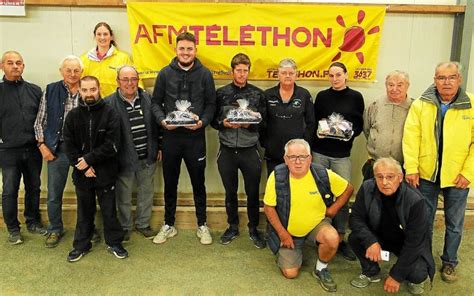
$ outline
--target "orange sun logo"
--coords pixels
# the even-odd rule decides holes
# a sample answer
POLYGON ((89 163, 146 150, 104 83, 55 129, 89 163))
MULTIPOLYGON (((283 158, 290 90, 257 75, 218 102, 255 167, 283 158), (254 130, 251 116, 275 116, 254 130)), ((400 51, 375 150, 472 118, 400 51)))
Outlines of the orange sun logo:
MULTIPOLYGON (((344 36, 343 44, 338 48, 344 52, 355 52, 357 58, 362 65, 364 62, 364 55, 362 52, 356 52, 356 51, 358 50, 364 45, 366 36, 364 29, 360 26, 352 26, 348 28, 346 26, 343 18, 340 14, 336 18, 337 23, 342 27, 346 28, 344 36)), ((363 10, 359 10, 357 18, 357 21, 359 25, 362 23, 365 17, 365 13, 363 10)), ((379 26, 375 26, 366 33, 369 35, 374 34, 379 32, 380 30, 379 26)), ((341 52, 338 52, 331 61, 336 61, 340 59, 342 54, 341 52)))

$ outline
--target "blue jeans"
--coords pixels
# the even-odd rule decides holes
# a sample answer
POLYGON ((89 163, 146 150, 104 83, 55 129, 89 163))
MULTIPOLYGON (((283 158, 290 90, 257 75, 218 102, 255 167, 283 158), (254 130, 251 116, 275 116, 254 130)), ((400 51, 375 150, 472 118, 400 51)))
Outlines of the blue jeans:
POLYGON ((150 226, 149 222, 151 217, 154 193, 154 176, 156 165, 156 163, 150 164, 146 164, 146 160, 139 160, 139 170, 135 172, 124 171, 119 173, 116 183, 116 199, 118 211, 118 218, 124 230, 132 230, 132 202, 133 185, 136 183, 137 189, 135 224, 137 228, 145 228, 150 226))
POLYGON ((40 177, 42 166, 42 158, 40 153, 36 146, 28 148, 19 148, 8 152, 11 164, 2 168, 2 179, 3 183, 2 202, 2 210, 5 223, 9 232, 20 231, 20 223, 18 220, 18 193, 22 175, 23 179, 25 194, 24 199, 24 215, 27 226, 34 223, 41 223, 39 208, 40 187, 41 183, 40 177))
POLYGON ((429 228, 432 242, 433 228, 433 224, 436 212, 438 201, 438 196, 441 191, 444 197, 445 231, 445 239, 443 252, 441 259, 443 263, 448 263, 455 266, 458 264, 457 256, 457 252, 461 242, 467 198, 469 189, 459 189, 454 187, 440 188, 440 185, 426 180, 420 179, 420 184, 418 188, 425 198, 427 208, 429 228))
MULTIPOLYGON (((331 170, 349 182, 351 182, 351 177, 352 169, 351 162, 349 157, 340 158, 330 157, 319 153, 313 152, 312 154, 313 158, 313 162, 321 165, 326 168, 331 170)), ((333 224, 337 231, 340 235, 344 235, 347 222, 348 222, 349 213, 349 209, 348 204, 343 206, 332 220, 333 224)))
POLYGON ((68 159, 64 151, 64 148, 61 144, 56 151, 56 159, 47 163, 48 171, 48 182, 47 186, 48 190, 47 199, 47 209, 49 222, 48 231, 50 233, 63 233, 62 208, 63 193, 68 176, 70 164, 68 159))

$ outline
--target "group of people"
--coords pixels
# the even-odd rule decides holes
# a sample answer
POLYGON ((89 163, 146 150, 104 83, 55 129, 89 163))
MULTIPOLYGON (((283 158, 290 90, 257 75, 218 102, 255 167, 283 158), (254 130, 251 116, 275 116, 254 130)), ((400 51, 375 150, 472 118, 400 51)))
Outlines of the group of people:
POLYGON ((426 277, 433 278, 435 268, 432 252, 433 224, 439 193, 443 192, 446 230, 441 272, 442 279, 448 282, 456 280, 457 252, 461 241, 468 188, 474 176, 474 97, 461 88, 460 64, 453 62, 440 63, 435 70, 434 82, 418 100, 408 97, 409 78, 407 73, 399 71, 390 72, 385 79, 386 94, 365 109, 362 93, 347 87, 348 74, 344 64, 335 61, 328 69, 331 87, 319 92, 313 102, 310 92, 296 84, 297 66, 293 59, 283 59, 278 66, 279 85, 264 91, 247 82, 251 66, 250 58, 241 52, 231 59, 232 82, 216 90, 212 74, 198 59, 195 36, 185 31, 176 37, 176 57, 158 73, 151 97, 143 88, 139 75, 126 54, 117 50, 110 25, 102 22, 93 29, 97 46, 81 57, 65 56, 60 65, 61 80, 47 85, 45 91, 21 78, 25 65, 20 54, 14 51, 3 53, 1 64, 5 74, 0 85, 0 164, 3 179, 2 208, 10 244, 23 243, 18 217, 18 191, 22 175, 25 188, 25 220, 28 231, 46 236, 46 247, 57 247, 64 232, 62 218, 62 198, 70 166, 77 197, 77 221, 72 251, 66 257, 69 262, 78 261, 91 250, 92 243, 100 238, 95 228, 96 196, 102 213, 104 237, 108 250, 118 258, 126 258, 128 254, 121 242, 129 240, 133 229, 159 245, 178 234, 175 224, 178 182, 183 158, 191 180, 197 221, 196 235, 202 245, 212 244, 213 240, 206 218, 206 189, 205 184, 206 150, 205 128, 210 125, 217 130, 220 146, 216 162, 224 187, 228 227, 219 239, 226 246, 239 235, 238 197, 238 169, 242 174, 246 193, 249 237, 257 248, 269 247, 278 257, 278 267, 286 278, 296 277, 302 264, 303 247, 307 239, 316 245, 318 257, 313 273, 324 290, 336 292, 337 286, 326 266, 338 252, 347 260, 360 260, 362 273, 350 283, 359 289, 381 280, 378 262, 387 259, 389 251, 399 257, 384 282, 385 292, 397 292, 402 282, 407 280, 410 293, 421 294, 426 277), (364 180, 349 214, 348 202, 354 190, 351 181, 352 168, 350 158, 353 140, 363 132, 367 138, 368 160, 362 169, 364 180), (154 175, 157 161, 162 161, 164 185, 165 215, 163 225, 157 233, 150 226, 154 189, 154 175), (268 179, 263 202, 268 224, 266 238, 257 229, 259 223, 259 192, 262 164, 258 145, 264 148, 268 179), (47 161, 48 171, 47 197, 48 227, 42 225, 39 211, 40 177, 43 159, 47 161), (187 102, 186 113, 192 117, 193 123, 180 125, 170 122, 169 117, 183 101, 187 102), (242 107, 260 116, 258 122, 230 120, 229 112, 242 107), (132 190, 137 185, 135 222, 132 218, 132 190), (352 231, 344 242, 348 222, 352 231))
MULTIPOLYGON (((349 219, 351 232, 348 238, 349 244, 342 249, 341 231, 335 222, 346 205, 353 189, 338 164, 343 161, 339 158, 326 160, 318 157, 316 140, 313 149, 304 139, 293 139, 287 142, 284 151, 284 164, 277 165, 268 179, 264 200, 264 209, 271 226, 268 243, 273 252, 278 255, 278 265, 284 277, 293 278, 297 276, 302 263, 302 249, 305 241, 315 242, 318 258, 313 273, 325 291, 336 291, 337 286, 326 266, 339 249, 346 260, 351 260, 350 255, 353 251, 361 266, 362 273, 351 281, 351 285, 358 288, 365 288, 371 283, 381 281, 380 261, 388 261, 391 252, 398 257, 384 281, 384 290, 390 293, 399 292, 401 282, 407 282, 409 292, 416 295, 424 292, 424 283, 427 278, 433 280, 435 265, 432 253, 433 227, 440 191, 443 195, 445 226, 444 248, 441 258, 441 279, 449 283, 457 280, 458 250, 461 242, 467 198, 474 172, 474 96, 465 92, 461 87, 462 78, 460 64, 456 62, 443 62, 436 65, 433 84, 416 101, 408 96, 409 78, 407 73, 400 71, 390 72, 386 78, 386 94, 369 105, 364 113, 363 130, 367 139, 367 147, 369 158, 362 168, 364 181, 357 193, 349 219), (334 164, 331 170, 326 169, 332 160, 334 164)), ((321 95, 335 90, 333 85, 331 90, 322 91, 316 97, 315 112, 321 95)), ((341 148, 334 142, 333 153, 341 148)), ((341 141, 340 139, 324 138, 323 140, 341 141)), ((321 121, 316 133, 319 139, 321 121)))

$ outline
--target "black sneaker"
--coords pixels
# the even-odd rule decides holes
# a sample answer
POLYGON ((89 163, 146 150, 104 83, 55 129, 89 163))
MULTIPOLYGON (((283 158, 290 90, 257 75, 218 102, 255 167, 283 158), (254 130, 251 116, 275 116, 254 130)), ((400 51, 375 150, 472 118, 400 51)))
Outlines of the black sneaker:
POLYGON ((314 269, 312 274, 315 278, 319 280, 321 286, 325 291, 332 292, 336 292, 337 290, 337 285, 332 278, 331 274, 327 268, 325 268, 320 271, 314 269))
POLYGON ((83 251, 75 249, 74 249, 70 251, 67 258, 67 261, 72 263, 73 262, 79 261, 82 257, 88 253, 88 251, 83 251))
POLYGON ((262 237, 258 231, 257 228, 250 228, 249 230, 249 234, 250 240, 252 240, 254 244, 255 247, 259 249, 262 249, 266 247, 266 243, 264 239, 262 239, 262 237))
POLYGON ((345 241, 341 241, 343 242, 340 242, 338 248, 337 253, 342 255, 344 259, 348 260, 349 261, 356 261, 356 257, 351 248, 345 241))
POLYGON ((113 254, 116 258, 121 259, 128 257, 128 253, 126 249, 125 250, 121 244, 119 244, 112 246, 108 246, 107 249, 109 252, 113 254))
POLYGON ((9 233, 8 238, 8 242, 12 245, 16 245, 24 243, 23 238, 21 234, 20 231, 13 231, 9 233))
POLYGON ((149 225, 148 227, 142 228, 135 228, 136 231, 141 234, 147 239, 152 239, 157 235, 157 231, 153 231, 149 225))
POLYGON ((224 245, 226 245, 228 244, 234 239, 238 236, 239 236, 239 232, 238 228, 230 227, 229 227, 220 238, 220 243, 224 245))
POLYGON ((96 244, 100 242, 101 240, 101 236, 96 228, 94 228, 93 234, 91 239, 91 243, 96 244))
POLYGON ((34 222, 28 225, 27 226, 27 230, 31 233, 39 234, 42 235, 46 235, 48 232, 46 227, 41 224, 43 223, 38 222, 34 222))

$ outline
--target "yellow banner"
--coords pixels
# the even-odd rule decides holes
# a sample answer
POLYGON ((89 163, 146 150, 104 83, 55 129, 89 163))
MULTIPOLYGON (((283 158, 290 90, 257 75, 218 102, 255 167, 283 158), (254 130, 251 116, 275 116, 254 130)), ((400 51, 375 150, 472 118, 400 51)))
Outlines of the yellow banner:
POLYGON ((327 80, 327 67, 334 61, 343 62, 347 66, 350 80, 371 81, 375 79, 379 45, 385 11, 385 6, 343 6, 307 4, 262 4, 228 3, 142 3, 136 2, 127 4, 133 59, 143 78, 155 78, 161 68, 168 64, 175 55, 174 49, 176 36, 181 32, 188 31, 194 34, 197 40, 198 56, 202 63, 212 71, 215 79, 230 79, 230 62, 232 57, 239 52, 247 53, 252 61, 250 80, 272 80, 277 78, 277 65, 283 58, 293 58, 298 64, 298 80, 327 80))

